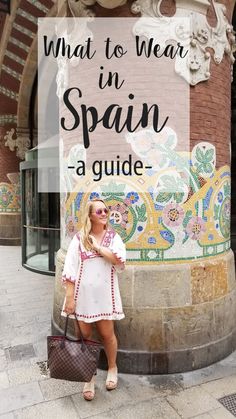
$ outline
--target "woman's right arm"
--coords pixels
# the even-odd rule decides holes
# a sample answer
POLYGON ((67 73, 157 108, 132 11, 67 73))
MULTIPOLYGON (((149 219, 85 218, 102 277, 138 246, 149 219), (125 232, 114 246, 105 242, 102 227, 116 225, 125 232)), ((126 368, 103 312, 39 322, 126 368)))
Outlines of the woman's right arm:
POLYGON ((75 284, 68 281, 66 281, 66 297, 64 311, 68 314, 73 314, 75 311, 75 305, 74 292, 75 284))
POLYGON ((68 314, 73 314, 75 310, 75 303, 74 296, 75 284, 77 277, 79 262, 80 258, 79 253, 79 240, 76 234, 72 240, 69 246, 65 260, 64 269, 63 268, 62 279, 66 286, 66 297, 64 311, 68 314))

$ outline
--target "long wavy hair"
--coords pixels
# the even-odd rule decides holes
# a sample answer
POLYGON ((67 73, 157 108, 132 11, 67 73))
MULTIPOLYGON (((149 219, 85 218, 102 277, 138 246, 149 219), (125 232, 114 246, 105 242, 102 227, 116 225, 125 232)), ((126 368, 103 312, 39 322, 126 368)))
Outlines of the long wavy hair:
MULTIPOLYGON (((92 225, 90 218, 91 212, 92 214, 93 205, 95 202, 99 202, 103 203, 108 210, 109 212, 109 209, 106 205, 106 204, 103 200, 98 198, 94 198, 86 203, 86 207, 85 205, 84 210, 82 213, 82 227, 80 231, 81 237, 82 242, 86 250, 91 250, 92 248, 91 244, 88 237, 91 231, 92 225)), ((104 225, 104 230, 108 229, 108 224, 109 214, 108 212, 108 216, 106 225, 104 225)))

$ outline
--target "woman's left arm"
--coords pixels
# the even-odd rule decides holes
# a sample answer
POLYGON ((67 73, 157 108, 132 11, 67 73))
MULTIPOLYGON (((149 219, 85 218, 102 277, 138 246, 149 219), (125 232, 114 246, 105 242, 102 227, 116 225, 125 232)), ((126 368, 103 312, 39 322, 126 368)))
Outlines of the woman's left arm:
POLYGON ((102 256, 108 261, 112 264, 115 265, 121 264, 123 262, 119 256, 115 254, 112 250, 107 247, 103 246, 99 246, 96 239, 91 235, 90 236, 92 244, 94 250, 102 256))
POLYGON ((108 248, 103 246, 99 246, 97 252, 102 256, 108 261, 114 265, 118 264, 120 261, 120 259, 108 248))

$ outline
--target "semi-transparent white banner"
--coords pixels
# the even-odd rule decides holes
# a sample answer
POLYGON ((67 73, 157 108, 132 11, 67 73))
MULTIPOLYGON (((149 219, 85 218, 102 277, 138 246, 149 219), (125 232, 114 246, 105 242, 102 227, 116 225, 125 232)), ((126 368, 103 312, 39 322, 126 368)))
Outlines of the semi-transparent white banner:
POLYGON ((190 117, 189 94, 189 70, 190 40, 189 19, 185 18, 44 18, 39 21, 38 44, 39 81, 38 114, 38 124, 39 142, 38 150, 39 192, 83 192, 103 190, 108 194, 114 192, 114 185, 156 194, 174 193, 179 195, 182 202, 188 192, 189 170, 189 123, 190 117))

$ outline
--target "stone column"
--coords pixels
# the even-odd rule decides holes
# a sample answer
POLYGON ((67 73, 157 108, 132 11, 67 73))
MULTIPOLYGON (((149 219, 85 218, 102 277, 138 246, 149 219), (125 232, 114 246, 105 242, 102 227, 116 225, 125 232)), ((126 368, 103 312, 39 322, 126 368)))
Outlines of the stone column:
MULTIPOLYGON (((122 233, 127 245, 128 255, 127 269, 119 278, 126 319, 116 323, 119 345, 118 362, 119 370, 123 372, 152 374, 181 372, 206 366, 221 359, 231 353, 236 347, 236 297, 234 259, 230 246, 230 110, 232 51, 234 39, 229 19, 232 8, 219 2, 204 0, 176 0, 176 11, 172 1, 151 0, 147 1, 137 0, 132 4, 132 11, 143 16, 161 17, 163 13, 171 15, 192 17, 191 52, 189 63, 190 75, 187 81, 191 87, 191 119, 189 160, 191 160, 189 189, 180 200, 173 196, 161 195, 154 201, 151 195, 134 190, 124 196, 114 193, 107 201, 116 217, 115 229, 122 233)), ((65 245, 79 227, 79 215, 84 196, 76 194, 64 201, 61 216, 63 245, 57 256, 57 267, 53 322, 54 331, 63 327, 60 312, 63 296, 60 280, 65 254, 65 245)), ((176 149, 172 157, 178 159, 183 150, 176 149)), ((123 15, 130 16, 127 4, 122 10, 123 15)))

